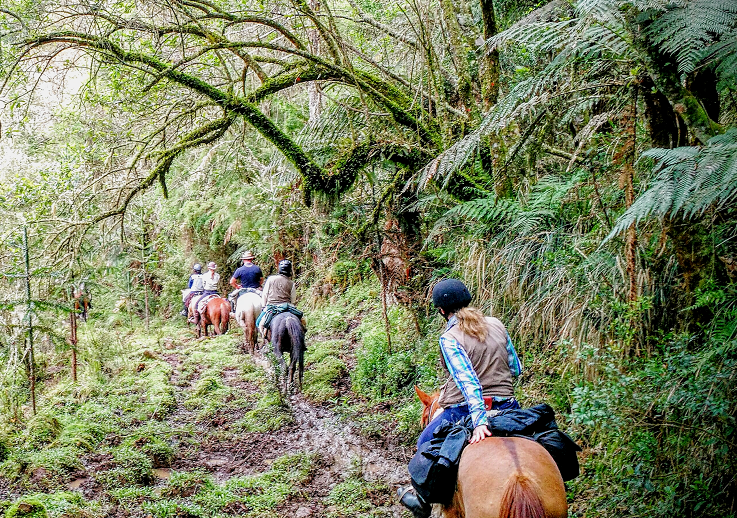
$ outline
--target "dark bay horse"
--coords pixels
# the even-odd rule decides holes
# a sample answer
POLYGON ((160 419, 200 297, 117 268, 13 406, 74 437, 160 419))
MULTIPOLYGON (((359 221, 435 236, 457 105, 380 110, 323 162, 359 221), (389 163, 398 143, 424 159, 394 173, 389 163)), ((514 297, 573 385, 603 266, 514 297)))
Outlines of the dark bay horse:
MULTIPOLYGON (((443 507, 445 518, 567 518, 567 505, 564 483, 556 464, 548 452, 537 442, 523 438, 509 437, 490 437, 464 448, 460 461, 456 491, 450 505, 443 507)), ((439 392, 429 395, 414 387, 424 406, 421 424, 427 426, 438 408, 439 392)))
MULTIPOLYGON (((208 301, 196 325, 198 339, 201 335, 208 336, 208 325, 212 325, 214 329, 214 334, 221 335, 228 332, 230 316, 230 302, 225 298, 217 296, 208 301)), ((201 297, 193 297, 190 302, 189 311, 190 315, 195 315, 197 312, 197 304, 201 297)))
POLYGON ((273 318, 270 325, 271 341, 274 353, 281 369, 281 375, 285 375, 284 384, 284 393, 288 394, 290 389, 294 384, 295 370, 298 375, 297 391, 301 390, 304 370, 305 336, 305 330, 299 318, 290 312, 283 312, 273 318), (283 356, 286 351, 290 354, 290 362, 288 370, 283 356))

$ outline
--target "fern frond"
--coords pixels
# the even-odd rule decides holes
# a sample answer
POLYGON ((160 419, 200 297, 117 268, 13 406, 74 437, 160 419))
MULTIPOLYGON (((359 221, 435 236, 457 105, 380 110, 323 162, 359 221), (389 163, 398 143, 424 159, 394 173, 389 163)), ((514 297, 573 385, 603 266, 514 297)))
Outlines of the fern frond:
POLYGON ((732 128, 724 134, 711 138, 705 147, 683 147, 670 150, 658 148, 646 151, 643 155, 654 159, 657 164, 655 168, 657 175, 652 184, 617 221, 607 240, 649 216, 675 216, 681 212, 687 219, 702 214, 711 207, 722 208, 734 202, 737 197, 737 128, 732 128))
MULTIPOLYGON (((737 25, 737 2, 730 0, 693 0, 661 8, 664 12, 654 20, 645 32, 665 53, 675 56, 680 73, 688 73, 694 71, 712 44, 724 41, 723 37, 731 35, 737 25)), ((720 54, 723 60, 729 56, 720 54)))

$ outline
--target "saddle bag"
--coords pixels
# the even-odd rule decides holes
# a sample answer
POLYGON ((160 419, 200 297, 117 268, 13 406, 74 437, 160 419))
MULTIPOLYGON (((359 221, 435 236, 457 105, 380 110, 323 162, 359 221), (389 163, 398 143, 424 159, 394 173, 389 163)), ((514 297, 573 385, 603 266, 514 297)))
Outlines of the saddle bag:
POLYGON ((582 450, 569 436, 559 429, 554 417, 554 411, 548 404, 541 404, 525 409, 504 410, 489 418, 488 425, 494 436, 520 437, 536 441, 548 451, 558 467, 564 481, 572 480, 579 475, 579 465, 576 453, 582 450))
POLYGON ((560 472, 564 482, 571 480, 579 476, 580 472, 579 464, 576 452, 582 451, 579 445, 574 442, 566 433, 557 428, 534 434, 531 438, 543 446, 550 454, 555 462, 560 472))

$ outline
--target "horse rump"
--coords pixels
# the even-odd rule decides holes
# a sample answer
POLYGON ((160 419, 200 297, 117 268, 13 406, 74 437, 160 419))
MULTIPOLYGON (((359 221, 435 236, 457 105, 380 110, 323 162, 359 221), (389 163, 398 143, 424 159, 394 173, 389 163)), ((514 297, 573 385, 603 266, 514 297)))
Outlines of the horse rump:
POLYGON ((255 346, 258 340, 258 329, 256 325, 256 320, 261 311, 261 298, 256 294, 247 292, 238 298, 236 304, 236 322, 240 325, 244 332, 244 342, 243 347, 246 353, 253 354, 255 351, 255 346))
POLYGON ((287 368, 283 356, 284 352, 289 352, 290 356, 290 361, 288 372, 284 373, 286 377, 285 384, 293 384, 295 371, 297 371, 298 379, 298 389, 301 389, 304 368, 305 334, 304 329, 299 319, 291 313, 286 312, 276 315, 272 320, 271 325, 272 343, 274 348, 274 352, 282 368, 287 368))

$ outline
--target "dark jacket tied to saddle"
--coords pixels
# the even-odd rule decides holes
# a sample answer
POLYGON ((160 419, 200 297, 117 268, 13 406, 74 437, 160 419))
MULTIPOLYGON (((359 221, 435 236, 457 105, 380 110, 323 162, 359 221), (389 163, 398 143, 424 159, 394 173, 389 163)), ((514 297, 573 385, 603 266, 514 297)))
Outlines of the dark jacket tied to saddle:
MULTIPOLYGON (((435 432, 433 439, 422 444, 410 462, 409 467, 412 484, 420 496, 428 503, 450 504, 455 491, 458 468, 462 452, 467 445, 473 431, 473 426, 470 415, 457 423, 444 422, 435 432)), ((579 475, 579 466, 576 452, 582 450, 569 436, 559 429, 555 421, 553 409, 546 403, 526 409, 504 410, 488 418, 488 425, 494 436, 501 437, 520 437, 536 441, 548 451, 557 465, 564 481, 571 480, 579 475)))

